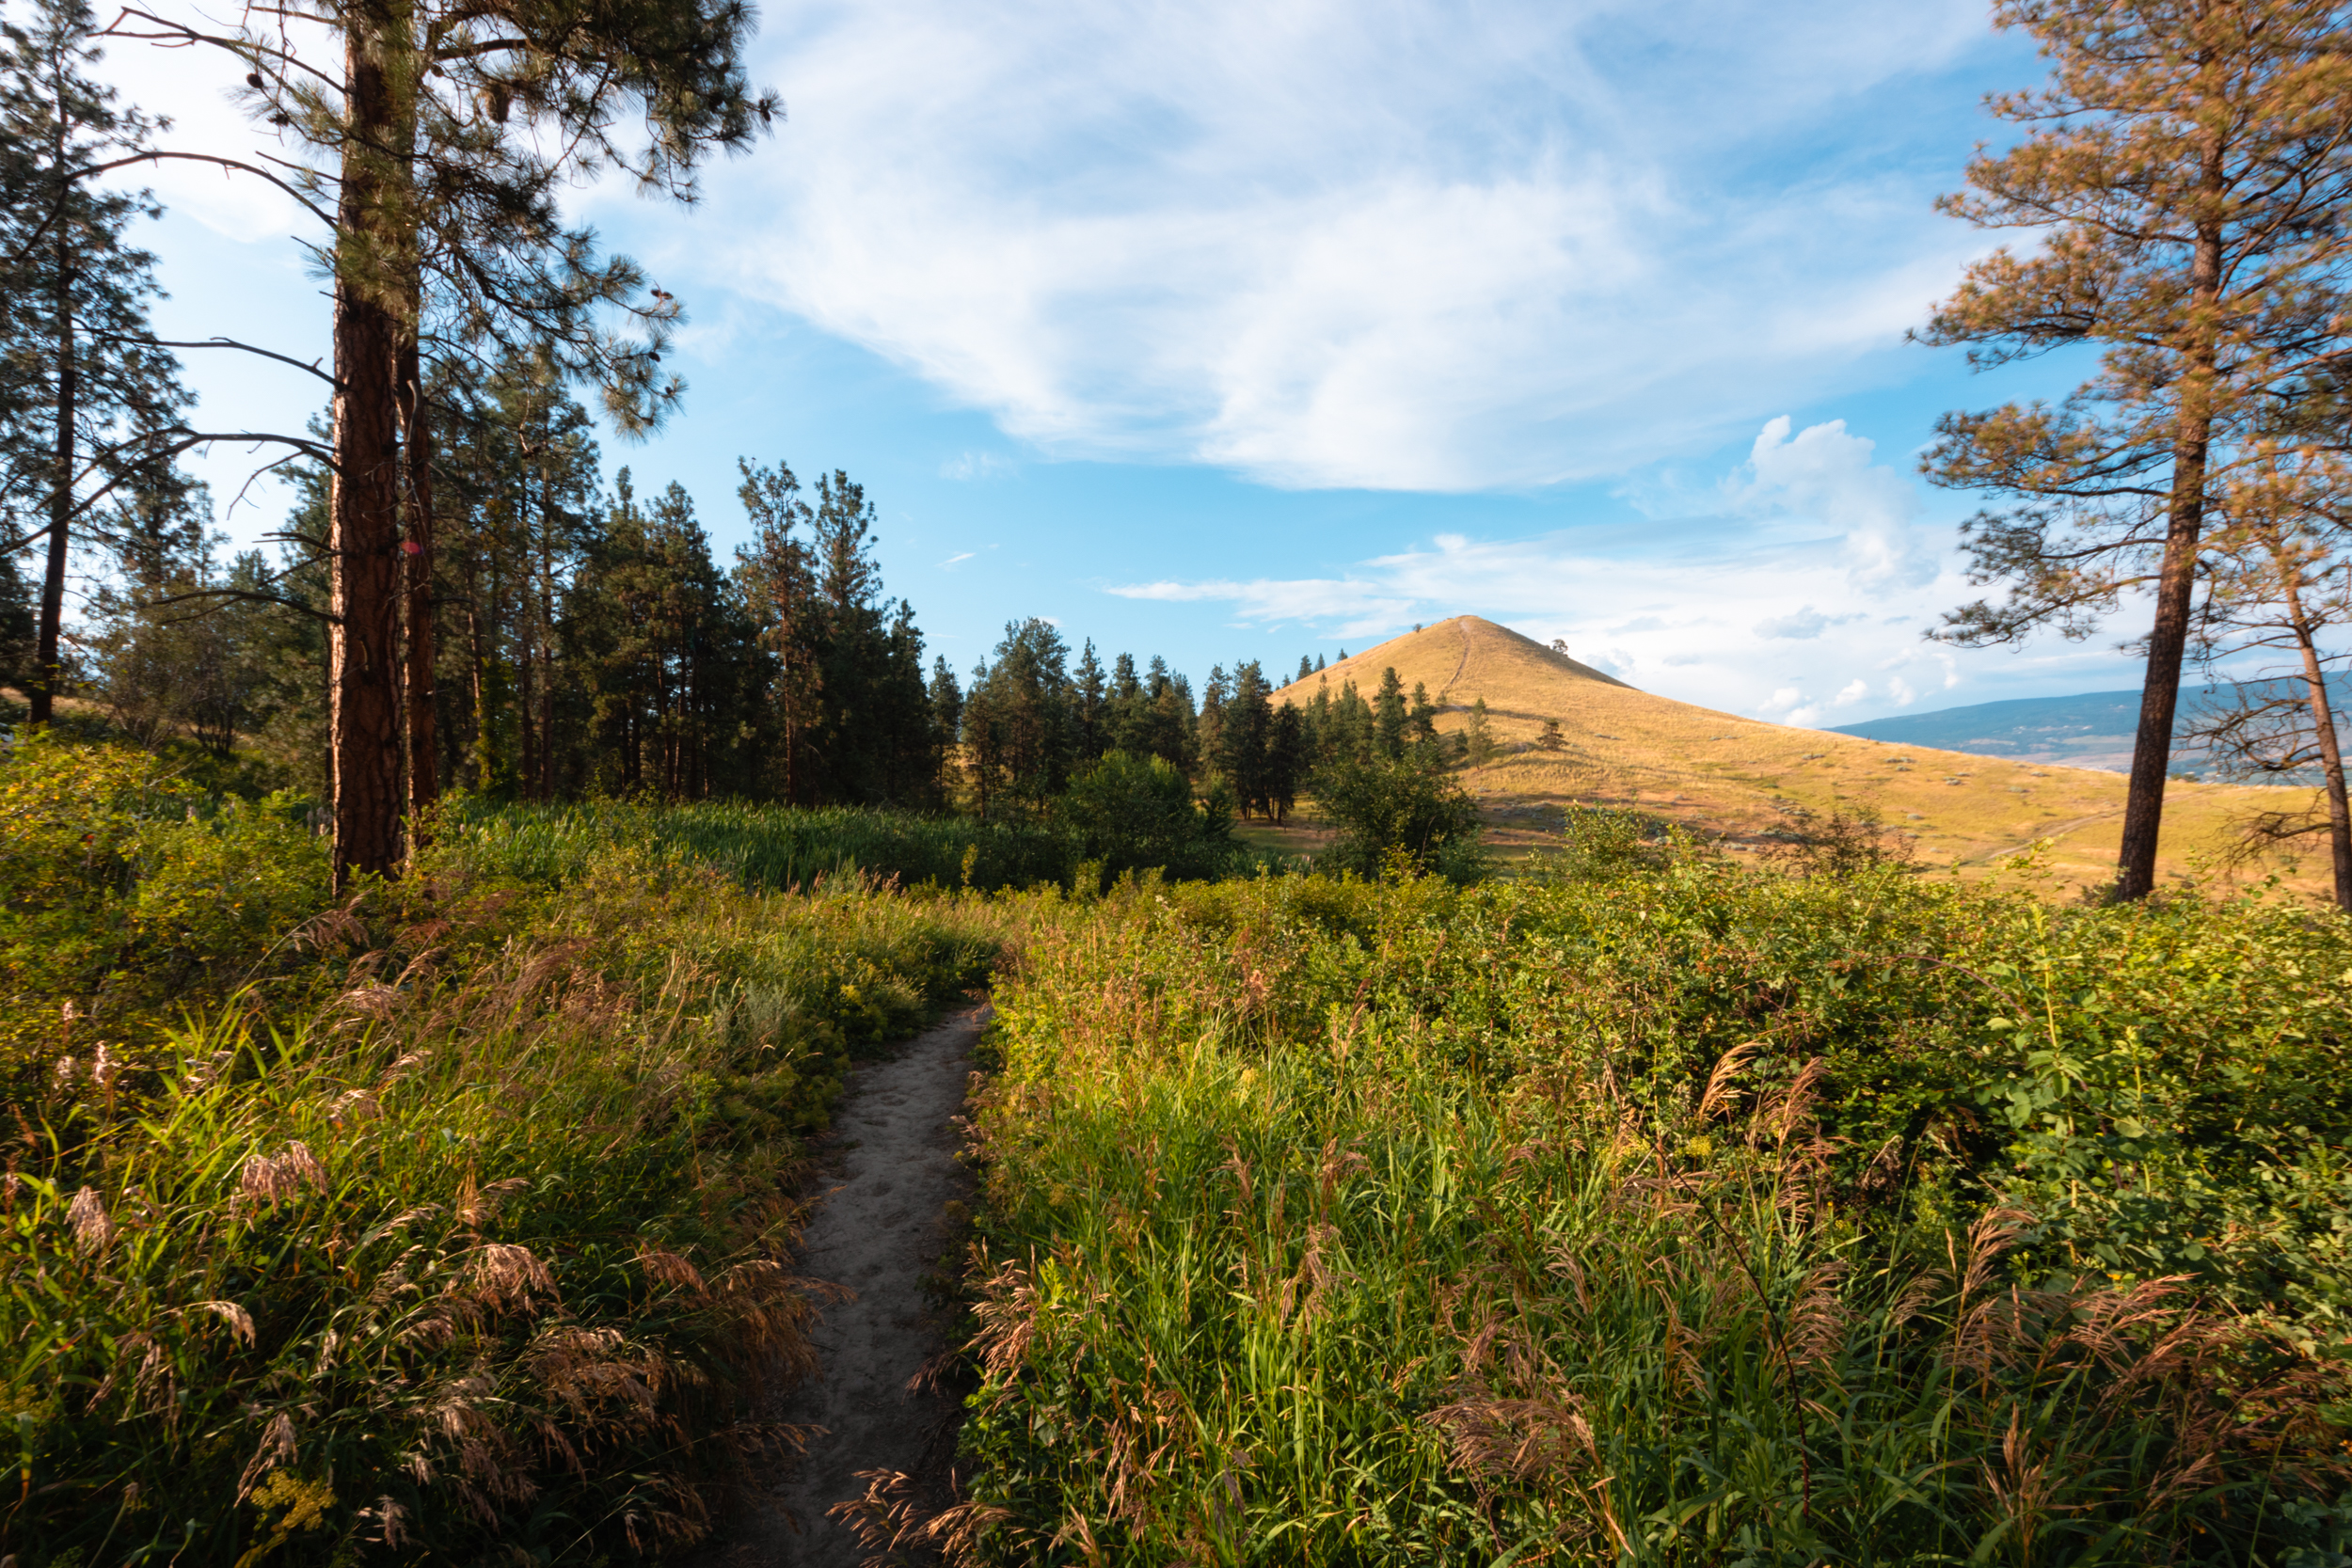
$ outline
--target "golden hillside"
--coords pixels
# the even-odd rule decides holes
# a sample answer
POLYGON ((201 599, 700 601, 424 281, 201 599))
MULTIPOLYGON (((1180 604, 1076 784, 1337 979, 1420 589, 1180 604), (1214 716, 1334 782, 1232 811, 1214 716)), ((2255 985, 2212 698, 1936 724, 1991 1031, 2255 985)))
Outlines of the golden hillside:
MULTIPOLYGON (((1318 682, 1352 682, 1369 699, 1391 665, 1408 690, 1419 681, 1440 706, 1440 732, 1458 731, 1470 704, 1483 697, 1503 755, 1463 778, 1489 805, 1490 839, 1505 847, 1536 841, 1549 808, 1571 802, 1636 806, 1739 843, 1775 826, 1781 800, 1826 812, 1844 802, 1872 805, 1890 825, 1915 836, 1922 859, 1978 875, 1993 861, 2041 838, 2055 841, 2050 863, 2061 884, 2085 885, 2111 877, 2126 786, 2120 773, 1897 745, 1742 718, 1646 693, 1489 621, 1462 615, 1390 641, 1279 690, 1274 701, 1310 701, 1318 682), (1559 720, 1565 747, 1547 753, 1534 746, 1546 719, 1559 720)), ((2231 837, 2232 824, 2257 810, 2301 804, 2300 791, 2176 783, 2168 798, 2161 870, 2185 876, 2231 837)), ((2321 890, 2324 856, 2279 866, 2292 886, 2321 890)))

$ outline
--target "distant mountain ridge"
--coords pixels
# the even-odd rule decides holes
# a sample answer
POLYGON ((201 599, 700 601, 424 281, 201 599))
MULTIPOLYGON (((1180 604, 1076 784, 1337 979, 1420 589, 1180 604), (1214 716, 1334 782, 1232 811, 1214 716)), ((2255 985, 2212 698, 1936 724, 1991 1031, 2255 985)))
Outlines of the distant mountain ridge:
MULTIPOLYGON (((2013 699, 1897 716, 1831 729, 1829 733, 2034 763, 2050 763, 2119 771, 2128 770, 2142 697, 2137 689, 2047 698, 2013 699)), ((2279 679, 2242 687, 2214 686, 2184 690, 2179 720, 2185 725, 2200 711, 2233 700, 2238 691, 2287 692, 2301 683, 2279 679)), ((2175 743, 2173 766, 2201 771, 2211 764, 2201 748, 2175 743)), ((2329 680, 2329 692, 2341 712, 2352 693, 2352 675, 2329 680)))

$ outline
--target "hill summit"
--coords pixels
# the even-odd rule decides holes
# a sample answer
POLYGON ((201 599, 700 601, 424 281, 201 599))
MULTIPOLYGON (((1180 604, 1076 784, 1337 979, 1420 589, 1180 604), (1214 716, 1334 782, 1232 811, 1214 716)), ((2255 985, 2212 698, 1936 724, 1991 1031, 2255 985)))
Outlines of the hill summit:
MULTIPOLYGON (((1655 695, 1483 617, 1462 614, 1391 640, 1278 689, 1273 701, 1309 705, 1322 687, 1335 697, 1346 683, 1370 699, 1391 666, 1408 691, 1418 682, 1438 707, 1441 735, 1461 730, 1471 704, 1484 699, 1501 755, 1459 776, 1487 805, 1491 839, 1504 848, 1560 805, 1574 802, 1632 807, 1669 818, 1708 836, 1753 845, 1787 830, 1788 807, 1823 814, 1863 806, 1915 840, 1921 859, 1944 866, 1979 867, 2044 838, 2054 841, 2051 868, 2062 880, 2089 884, 2111 875, 2125 785, 2117 774, 2045 762, 1992 757, 1767 722, 1655 695), (1558 721, 1557 745, 1541 744, 1545 721, 1558 721)), ((2292 808, 2281 791, 2177 784, 2167 800, 2165 856, 2175 867, 2226 837, 2232 820, 2260 809, 2292 808)))

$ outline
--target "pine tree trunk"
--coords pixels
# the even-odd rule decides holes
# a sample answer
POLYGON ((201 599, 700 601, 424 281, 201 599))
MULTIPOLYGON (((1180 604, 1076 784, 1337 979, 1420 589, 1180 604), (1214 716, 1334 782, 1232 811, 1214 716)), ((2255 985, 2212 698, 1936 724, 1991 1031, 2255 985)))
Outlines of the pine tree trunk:
MULTIPOLYGON (((2187 357, 2172 453, 2172 484, 2140 712, 2130 774, 2114 896, 2118 902, 2140 899, 2153 891, 2160 828, 2189 622, 2207 476, 2216 352, 2209 320, 2220 281, 2220 245, 2217 229, 2201 228, 2190 273, 2196 329, 2201 335, 2187 357)), ((2207 186, 2217 198, 2222 182, 2217 152, 2208 158, 2207 186)))
POLYGON ((403 559, 405 570, 406 719, 410 813, 413 833, 437 798, 440 780, 436 670, 437 645, 433 594, 435 568, 433 455, 430 412, 422 385, 417 323, 412 319, 401 349, 399 387, 406 437, 403 445, 406 485, 406 532, 403 559))
POLYGON ((490 780, 488 735, 490 720, 486 707, 485 634, 481 611, 479 573, 474 562, 469 558, 467 572, 468 594, 467 623, 469 684, 469 693, 474 727, 471 749, 473 760, 471 787, 478 792, 487 789, 490 780))
POLYGON ((2348 802, 2342 752, 2325 681, 2325 671, 2316 644, 2317 629, 2304 612, 2300 593, 2290 580, 2286 590, 2287 605, 2300 652, 2321 761, 2328 807, 2335 902, 2348 912, 2352 912, 2352 802, 2348 802))
POLYGON ((54 245, 56 351, 56 422, 55 430, 55 477, 48 544, 39 611, 35 666, 29 700, 29 722, 41 727, 53 722, 55 698, 62 685, 60 647, 63 594, 69 561, 70 528, 72 522, 78 409, 77 352, 73 327, 73 275, 70 228, 62 211, 67 198, 66 171, 69 153, 62 58, 58 60, 56 98, 56 132, 54 152, 59 183, 54 245))
MULTIPOLYGON (((394 401, 399 330, 392 313, 369 287, 346 273, 336 282, 334 337, 337 379, 329 540, 332 573, 330 760, 334 798, 333 876, 339 890, 358 874, 397 875, 402 855, 398 527, 399 473, 394 401)), ((372 5, 347 14, 347 126, 338 221, 346 244, 382 244, 384 182, 377 160, 391 130, 391 101, 385 57, 388 24, 380 7, 372 5)))
POLYGON ((536 637, 541 654, 541 678, 538 694, 540 743, 538 762, 537 799, 552 801, 556 775, 553 742, 553 708, 554 665, 552 644, 553 587, 551 544, 548 537, 550 515, 548 505, 549 480, 543 464, 541 474, 541 523, 536 637))

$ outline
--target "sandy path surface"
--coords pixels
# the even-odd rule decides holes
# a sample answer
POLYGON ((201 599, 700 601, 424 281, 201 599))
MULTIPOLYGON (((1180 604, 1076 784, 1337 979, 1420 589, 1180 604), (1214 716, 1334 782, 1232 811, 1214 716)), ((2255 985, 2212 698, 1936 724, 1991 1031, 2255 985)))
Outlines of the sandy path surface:
POLYGON ((854 1291, 854 1298, 824 1304, 815 1341, 822 1372, 782 1403, 779 1419, 827 1429, 768 1495, 755 1498, 716 1560, 731 1568, 852 1568, 869 1555, 829 1509, 866 1494, 857 1472, 886 1468, 911 1475, 930 1510, 945 1506, 959 1406, 951 1397, 910 1390, 909 1384, 944 1346, 942 1324, 930 1308, 923 1279, 938 1267, 946 1242, 942 1206, 969 1198, 969 1178, 955 1159, 959 1135, 951 1121, 964 1106, 970 1050, 989 1014, 985 1005, 952 1016, 893 1056, 857 1069, 838 1104, 818 1180, 819 1205, 805 1231, 801 1273, 854 1291))

